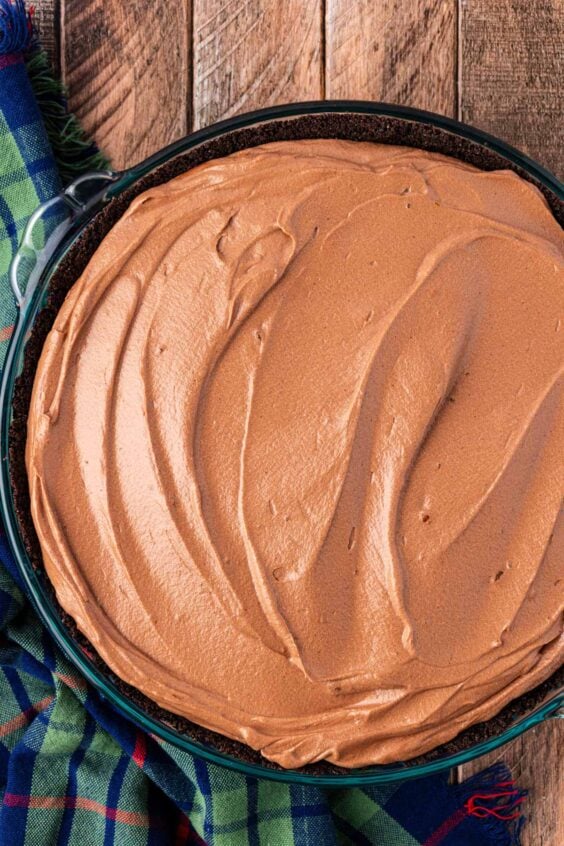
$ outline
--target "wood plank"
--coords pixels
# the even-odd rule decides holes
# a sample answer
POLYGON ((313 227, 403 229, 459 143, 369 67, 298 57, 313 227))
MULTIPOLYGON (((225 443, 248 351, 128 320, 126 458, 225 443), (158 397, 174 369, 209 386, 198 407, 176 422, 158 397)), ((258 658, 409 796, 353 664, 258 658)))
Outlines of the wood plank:
POLYGON ((167 0, 131 0, 127 4, 117 0, 62 0, 62 73, 69 92, 69 105, 117 168, 130 165, 186 133, 190 128, 188 87, 189 37, 189 0, 174 2, 167 0))
POLYGON ((37 0, 34 4, 34 13, 33 18, 42 46, 45 50, 49 58, 52 67, 55 74, 59 76, 60 70, 60 5, 59 0, 37 0))
POLYGON ((564 783, 564 722, 560 720, 550 720, 531 730, 495 752, 459 767, 458 779, 461 780, 497 761, 504 761, 509 767, 519 786, 530 790, 524 808, 527 819, 522 836, 522 846, 561 846, 564 842, 564 797, 562 787, 564 783))
POLYGON ((322 0, 243 0, 194 0, 193 28, 194 36, 194 124, 196 128, 236 113, 283 102, 318 98, 322 96, 322 0))
POLYGON ((326 95, 331 98, 353 98, 386 101, 454 115, 456 108, 456 0, 360 0, 352 8, 349 0, 327 0, 326 25, 326 95))
POLYGON ((562 96, 564 84, 564 17, 562 0, 547 0, 531 4, 530 0, 461 0, 460 12, 461 52, 460 112, 462 120, 472 123, 503 138, 524 151, 558 174, 564 176, 564 102, 562 96))

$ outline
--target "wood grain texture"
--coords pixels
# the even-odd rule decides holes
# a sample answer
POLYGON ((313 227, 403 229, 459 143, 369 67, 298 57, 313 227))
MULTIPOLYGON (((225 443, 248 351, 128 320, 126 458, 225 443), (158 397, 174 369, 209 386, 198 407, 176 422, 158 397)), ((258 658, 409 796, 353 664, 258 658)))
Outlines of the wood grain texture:
POLYGON ((320 0, 242 0, 194 0, 193 8, 194 56, 193 85, 194 111, 194 128, 200 127, 236 113, 283 102, 320 98, 322 94, 322 6, 320 0))
POLYGON ((472 774, 497 761, 504 761, 509 767, 519 786, 528 789, 529 794, 523 809, 527 819, 522 836, 522 846, 562 846, 564 842, 564 799, 563 795, 564 777, 564 720, 549 720, 535 728, 493 753, 459 767, 458 780, 462 780, 472 774))
POLYGON ((326 95, 331 98, 353 98, 382 100, 440 112, 453 116, 456 108, 456 0, 361 0, 353 5, 347 0, 327 0, 326 13, 326 95))
POLYGON ((460 0, 460 64, 460 119, 485 129, 509 141, 560 175, 564 175, 564 103, 562 95, 564 80, 564 6, 561 0, 543 0, 539 3, 526 0, 460 0))
POLYGON ((61 48, 63 78, 68 88, 70 107, 117 168, 130 165, 186 133, 189 128, 188 68, 189 56, 189 15, 188 0, 153 0, 131 0, 127 4, 117 0, 61 0, 62 20, 61 48))
POLYGON ((38 0, 34 5, 34 14, 33 18, 41 43, 47 54, 54 72, 56 75, 60 75, 60 4, 59 0, 38 0))

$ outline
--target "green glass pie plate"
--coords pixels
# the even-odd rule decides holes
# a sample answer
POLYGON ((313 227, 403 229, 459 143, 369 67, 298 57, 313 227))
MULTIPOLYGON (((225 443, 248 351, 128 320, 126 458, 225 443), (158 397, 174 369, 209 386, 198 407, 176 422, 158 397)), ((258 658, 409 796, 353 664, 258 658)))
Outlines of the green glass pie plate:
POLYGON ((264 141, 306 137, 340 137, 417 146, 457 156, 487 170, 507 166, 540 187, 557 217, 564 215, 564 187, 554 176, 526 156, 490 135, 442 116, 393 105, 355 101, 322 101, 280 106, 241 115, 193 133, 123 172, 90 173, 77 179, 67 190, 39 208, 32 216, 11 269, 11 286, 19 309, 3 370, 0 394, 0 446, 1 452, 0 507, 9 543, 22 578, 35 609, 55 641, 88 682, 119 711, 143 729, 200 758, 250 775, 279 781, 333 787, 375 784, 421 777, 454 767, 496 749, 548 718, 564 716, 564 690, 560 671, 534 692, 518 699, 498 717, 430 754, 402 763, 347 770, 328 765, 285 771, 252 752, 251 756, 225 751, 219 737, 208 732, 206 741, 179 727, 157 705, 148 709, 140 698, 131 696, 73 630, 57 602, 43 569, 33 562, 15 501, 13 479, 14 465, 24 460, 14 449, 14 404, 30 338, 48 300, 51 283, 61 263, 83 240, 94 246, 91 225, 108 207, 124 209, 135 194, 160 181, 197 163, 264 141))

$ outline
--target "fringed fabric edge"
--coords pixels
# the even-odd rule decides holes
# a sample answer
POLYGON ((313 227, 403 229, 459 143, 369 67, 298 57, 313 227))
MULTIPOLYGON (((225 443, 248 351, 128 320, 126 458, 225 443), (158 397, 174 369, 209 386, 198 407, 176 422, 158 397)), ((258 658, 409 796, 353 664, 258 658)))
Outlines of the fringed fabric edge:
POLYGON ((32 30, 31 15, 26 9, 24 0, 0 0, 0 56, 13 56, 20 57, 29 47, 32 37, 32 30))
POLYGON ((30 80, 43 120, 63 185, 68 184, 79 174, 89 170, 108 169, 109 161, 84 131, 75 115, 68 111, 64 85, 53 76, 47 55, 35 40, 26 56, 26 66, 30 80))
POLYGON ((500 762, 469 778, 454 788, 459 794, 459 800, 467 815, 480 820, 489 838, 488 842, 501 846, 520 846, 520 834, 525 821, 522 810, 522 804, 527 796, 527 791, 517 787, 507 766, 500 762))
POLYGON ((0 0, 0 69, 16 62, 24 61, 62 182, 65 186, 84 171, 109 168, 108 159, 101 153, 97 146, 85 133, 76 117, 68 109, 65 87, 53 74, 47 55, 40 45, 33 24, 33 7, 26 9, 24 0, 0 0))

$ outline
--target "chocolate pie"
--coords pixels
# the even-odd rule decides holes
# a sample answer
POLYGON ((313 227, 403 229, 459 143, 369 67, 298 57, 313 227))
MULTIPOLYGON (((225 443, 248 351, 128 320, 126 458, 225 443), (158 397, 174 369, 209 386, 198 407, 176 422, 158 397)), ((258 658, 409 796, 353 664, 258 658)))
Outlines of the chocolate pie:
POLYGON ((325 760, 346 768, 411 759, 449 741, 466 728, 492 717, 511 701, 547 679, 563 663, 564 275, 562 231, 538 189, 508 169, 486 172, 454 158, 420 149, 335 139, 272 142, 211 160, 137 196, 101 242, 67 295, 42 348, 28 414, 26 460, 33 521, 45 567, 60 604, 114 674, 166 710, 245 744, 284 768, 325 760))

